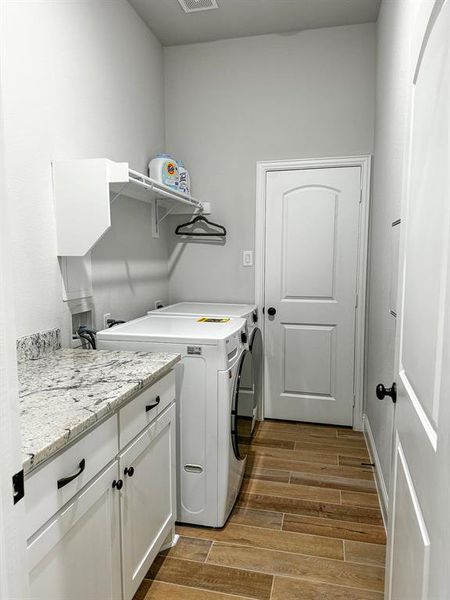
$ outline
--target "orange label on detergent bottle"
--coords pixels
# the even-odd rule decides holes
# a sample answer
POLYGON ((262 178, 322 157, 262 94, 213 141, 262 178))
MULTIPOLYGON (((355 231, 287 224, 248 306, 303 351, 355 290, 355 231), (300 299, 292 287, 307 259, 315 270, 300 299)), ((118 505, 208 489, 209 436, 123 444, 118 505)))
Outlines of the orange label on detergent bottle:
POLYGON ((169 160, 165 162, 162 174, 163 183, 168 186, 176 189, 178 186, 178 170, 176 162, 172 160, 169 160))

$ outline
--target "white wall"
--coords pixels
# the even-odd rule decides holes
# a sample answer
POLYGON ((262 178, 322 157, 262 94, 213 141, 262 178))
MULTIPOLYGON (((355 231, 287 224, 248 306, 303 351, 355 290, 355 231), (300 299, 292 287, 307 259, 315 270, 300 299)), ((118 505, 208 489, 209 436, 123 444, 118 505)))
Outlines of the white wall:
MULTIPOLYGON (((7 161, 9 197, 13 206, 13 223, 11 259, 14 263, 17 328, 18 336, 58 326, 67 334, 69 325, 68 312, 62 301, 60 272, 56 255, 50 164, 52 160, 77 158, 104 157, 120 161, 129 161, 132 168, 145 172, 147 160, 164 147, 163 63, 161 46, 125 0, 90 0, 70 2, 8 2, 6 6, 6 37, 3 55, 7 161)), ((93 251, 94 286, 98 327, 103 312, 112 312, 113 316, 127 318, 141 314, 156 300, 167 297, 167 236, 152 241, 149 207, 132 200, 117 200, 113 207, 113 228, 93 251)))
POLYGON ((372 153, 373 139, 375 57, 375 25, 368 24, 306 31, 283 35, 271 35, 165 48, 166 104, 166 138, 168 151, 184 160, 192 175, 194 192, 200 199, 212 201, 212 219, 226 226, 229 232, 225 246, 200 243, 180 244, 173 236, 170 251, 170 300, 252 301, 254 297, 254 269, 241 267, 241 250, 254 248, 255 185, 256 160, 329 156, 372 153))
POLYGON ((397 257, 392 254, 392 222, 399 218, 406 137, 408 102, 406 71, 408 50, 415 0, 386 1, 382 3, 377 28, 377 64, 375 141, 371 227, 371 257, 369 283, 369 312, 366 402, 366 413, 374 439, 385 486, 389 486, 393 417, 394 408, 389 398, 381 401, 375 397, 375 388, 378 383, 384 383, 387 387, 394 380, 395 318, 389 315, 392 271, 396 268, 397 257))

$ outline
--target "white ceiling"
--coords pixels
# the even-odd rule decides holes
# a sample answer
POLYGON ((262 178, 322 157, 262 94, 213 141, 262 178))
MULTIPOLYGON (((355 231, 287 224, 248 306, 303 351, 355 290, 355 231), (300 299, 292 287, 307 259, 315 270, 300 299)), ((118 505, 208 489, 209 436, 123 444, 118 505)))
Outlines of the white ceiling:
POLYGON ((272 33, 279 33, 335 26, 357 24, 376 21, 381 0, 218 0, 219 9, 185 14, 177 0, 129 0, 136 10, 163 45, 167 46, 272 33))

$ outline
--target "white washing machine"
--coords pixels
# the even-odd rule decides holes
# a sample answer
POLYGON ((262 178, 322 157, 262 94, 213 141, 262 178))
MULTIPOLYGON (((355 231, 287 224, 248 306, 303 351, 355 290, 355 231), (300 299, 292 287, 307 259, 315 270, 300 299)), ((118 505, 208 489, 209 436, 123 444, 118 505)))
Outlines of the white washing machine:
POLYGON ((195 302, 181 302, 150 311, 147 314, 157 315, 202 316, 244 318, 247 322, 249 354, 245 358, 242 369, 241 378, 241 398, 238 406, 241 428, 241 438, 251 438, 253 433, 257 415, 258 407, 262 407, 263 365, 263 346, 261 330, 258 324, 259 320, 258 307, 254 304, 207 303, 195 302))
POLYGON ((182 522, 215 527, 223 527, 230 513, 242 483, 246 459, 238 440, 238 433, 241 428, 235 417, 236 407, 239 402, 242 365, 248 353, 245 319, 237 318, 204 318, 184 316, 155 316, 149 315, 97 333, 97 345, 98 349, 137 350, 149 352, 181 353, 182 359, 176 367, 178 428, 178 520, 182 522))

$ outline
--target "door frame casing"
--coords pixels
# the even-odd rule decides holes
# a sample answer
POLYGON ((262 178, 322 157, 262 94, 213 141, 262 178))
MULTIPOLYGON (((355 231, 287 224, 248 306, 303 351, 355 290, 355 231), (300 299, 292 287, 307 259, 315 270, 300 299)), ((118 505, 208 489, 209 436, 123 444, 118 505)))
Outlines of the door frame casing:
MULTIPOLYGON (((355 155, 323 158, 258 161, 256 165, 256 215, 255 238, 255 302, 261 311, 264 305, 265 291, 266 210, 266 196, 267 174, 273 171, 285 171, 330 168, 359 167, 361 171, 361 185, 358 250, 357 283, 357 296, 358 300, 355 315, 355 353, 354 388, 353 429, 362 431, 363 426, 366 319, 366 300, 369 242, 370 187, 371 167, 371 155, 355 155)), ((258 407, 258 419, 264 419, 264 384, 262 398, 262 406, 258 407)), ((261 327, 263 338, 265 337, 264 320, 262 320, 261 327)), ((265 363, 262 374, 265 382, 265 363)))

